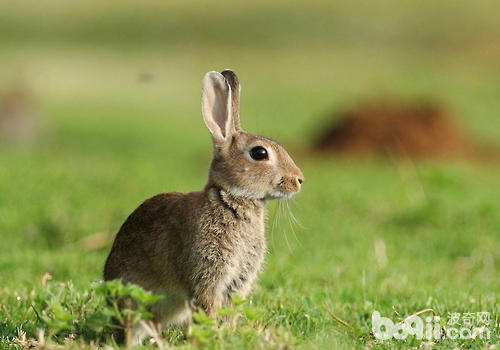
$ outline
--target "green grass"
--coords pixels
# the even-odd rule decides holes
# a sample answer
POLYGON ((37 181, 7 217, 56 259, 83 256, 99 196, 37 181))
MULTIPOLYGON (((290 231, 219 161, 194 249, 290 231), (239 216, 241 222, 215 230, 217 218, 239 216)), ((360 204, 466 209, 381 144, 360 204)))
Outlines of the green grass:
MULTIPOLYGON (((500 83, 498 3, 473 3, 452 1, 366 4, 258 2, 246 4, 218 3, 211 6, 181 2, 159 5, 149 1, 140 5, 76 2, 75 9, 66 4, 27 2, 26 6, 0 5, 0 87, 22 82, 31 90, 42 131, 37 143, 24 147, 0 146, 0 348, 15 348, 19 329, 35 340, 40 328, 50 335, 52 329, 34 312, 64 282, 63 303, 79 320, 74 348, 82 348, 92 340, 84 319, 103 303, 91 298, 92 282, 99 280, 112 238, 125 218, 143 200, 159 192, 197 190, 204 185, 211 154, 210 137, 202 122, 199 107, 201 76, 210 69, 235 68, 243 85, 242 118, 244 128, 280 140, 290 151, 307 178, 302 192, 289 204, 300 225, 294 224, 285 207, 270 202, 267 229, 269 252, 259 282, 245 307, 259 317, 243 317, 235 330, 202 323, 191 334, 169 329, 163 338, 175 348, 380 348, 406 348, 420 344, 417 340, 376 342, 370 337, 372 312, 376 310, 395 321, 422 309, 431 308, 446 321, 449 312, 491 312, 491 340, 446 340, 435 343, 434 348, 486 348, 499 343, 500 237, 499 167, 497 163, 459 161, 406 163, 385 159, 364 160, 314 157, 306 150, 333 110, 368 96, 387 96, 399 98, 432 97, 453 109, 457 120, 471 137, 496 143, 500 138, 498 87, 500 83), (102 245, 92 246, 87 237, 105 239, 102 245), (356 331, 343 327, 331 314, 349 323, 356 331), (42 287, 42 276, 48 272, 54 279, 42 287), (139 78, 144 72, 153 75, 147 83, 139 78)), ((100 342, 110 344, 106 333, 100 342)))

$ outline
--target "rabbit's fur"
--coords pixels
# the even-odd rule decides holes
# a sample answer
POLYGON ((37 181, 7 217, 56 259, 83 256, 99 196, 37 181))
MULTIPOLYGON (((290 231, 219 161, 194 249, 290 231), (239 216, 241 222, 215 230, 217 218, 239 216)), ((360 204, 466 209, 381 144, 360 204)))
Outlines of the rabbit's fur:
MULTIPOLYGON (((304 177, 283 147, 270 139, 249 134, 241 129, 239 119, 239 105, 240 87, 236 75, 229 69, 221 73, 209 72, 204 76, 202 94, 202 112, 205 123, 211 133, 214 146, 214 157, 211 163, 208 182, 203 190, 189 193, 172 193, 160 194, 145 201, 126 220, 117 235, 104 269, 105 280, 120 279, 124 282, 135 283, 156 294, 166 295, 164 299, 150 307, 156 321, 161 327, 188 324, 191 320, 191 312, 199 306, 210 316, 214 316, 219 306, 231 304, 231 292, 245 297, 249 292, 263 261, 266 248, 264 220, 265 203, 267 199, 289 197, 298 192, 304 177), (257 146, 265 147, 269 159, 254 160, 250 151, 257 146)), ((143 337, 140 327, 136 327, 135 342, 140 343, 143 337)))

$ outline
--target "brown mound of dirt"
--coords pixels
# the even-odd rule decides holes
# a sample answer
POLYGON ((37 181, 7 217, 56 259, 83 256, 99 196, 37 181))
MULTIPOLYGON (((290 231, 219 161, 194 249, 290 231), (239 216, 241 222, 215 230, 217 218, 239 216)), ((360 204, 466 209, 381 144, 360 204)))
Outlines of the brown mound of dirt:
POLYGON ((427 157, 451 157, 468 155, 471 151, 470 145, 448 111, 436 104, 428 102, 417 104, 400 104, 383 101, 373 101, 363 103, 334 115, 335 122, 330 126, 325 127, 314 145, 316 151, 350 154, 374 154, 407 156, 412 158, 427 157))

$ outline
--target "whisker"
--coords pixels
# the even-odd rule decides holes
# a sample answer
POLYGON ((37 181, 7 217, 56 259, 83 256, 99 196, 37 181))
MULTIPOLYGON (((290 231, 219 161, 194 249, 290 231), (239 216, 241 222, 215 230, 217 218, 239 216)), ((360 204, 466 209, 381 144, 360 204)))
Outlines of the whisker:
POLYGON ((274 208, 272 220, 271 231, 271 244, 273 248, 274 250, 275 248, 275 233, 276 225, 278 218, 277 212, 278 213, 277 207, 275 204, 274 208))
MULTIPOLYGON (((298 237, 295 230, 294 225, 294 221, 291 219, 295 217, 294 216, 289 205, 289 203, 290 202, 286 201, 286 205, 289 213, 288 218, 289 225, 296 242, 302 247, 303 246, 298 237)), ((298 226, 296 219, 295 220, 295 224, 297 224, 298 226)))
MULTIPOLYGON (((283 230, 283 234, 285 239, 286 244, 289 250, 289 252, 292 252, 292 249, 289 241, 287 235, 286 230, 283 230)), ((282 202, 283 201, 280 201, 280 205, 279 205, 282 210, 285 210, 283 205, 282 202)))
MULTIPOLYGON (((300 221, 296 217, 293 213, 293 212, 289 204, 289 202, 287 199, 287 205, 289 212, 290 217, 296 225, 303 229, 304 229, 304 227, 300 221)), ((293 198, 292 199, 293 201, 293 198)))

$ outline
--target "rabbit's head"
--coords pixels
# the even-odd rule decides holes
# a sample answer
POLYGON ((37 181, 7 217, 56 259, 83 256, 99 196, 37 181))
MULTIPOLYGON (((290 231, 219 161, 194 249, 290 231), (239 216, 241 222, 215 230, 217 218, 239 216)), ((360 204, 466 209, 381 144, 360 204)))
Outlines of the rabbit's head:
POLYGON ((283 198, 288 198, 297 193, 305 177, 284 148, 276 142, 267 138, 247 133, 240 127, 239 101, 240 97, 240 87, 238 79, 234 72, 226 70, 221 73, 213 71, 207 73, 203 79, 202 100, 202 112, 204 121, 212 136, 214 147, 214 157, 210 166, 209 182, 226 190, 236 196, 242 196, 254 199, 283 198))

